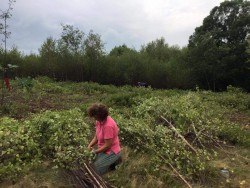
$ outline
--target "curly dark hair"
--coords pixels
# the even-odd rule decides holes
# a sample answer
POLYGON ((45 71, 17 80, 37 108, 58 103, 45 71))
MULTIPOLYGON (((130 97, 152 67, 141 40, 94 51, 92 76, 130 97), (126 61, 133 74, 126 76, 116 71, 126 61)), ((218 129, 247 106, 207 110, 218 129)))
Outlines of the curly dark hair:
POLYGON ((109 108, 105 105, 101 103, 96 103, 92 104, 87 110, 87 114, 88 112, 89 117, 97 117, 99 118, 97 119, 102 121, 106 119, 109 114, 108 109, 109 108))

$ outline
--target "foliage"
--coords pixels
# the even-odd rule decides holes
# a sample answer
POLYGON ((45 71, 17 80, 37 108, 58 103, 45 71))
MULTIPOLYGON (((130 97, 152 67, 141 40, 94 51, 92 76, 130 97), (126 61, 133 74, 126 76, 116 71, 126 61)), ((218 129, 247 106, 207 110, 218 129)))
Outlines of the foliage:
POLYGON ((250 108, 250 101, 249 94, 245 92, 240 88, 237 88, 230 86, 227 87, 227 92, 221 92, 214 94, 213 92, 209 91, 202 91, 198 92, 203 99, 208 101, 209 102, 213 101, 214 102, 216 103, 221 106, 218 108, 226 108, 229 110, 244 111, 248 111, 250 108))
POLYGON ((31 166, 35 165, 39 161, 40 153, 39 145, 33 139, 28 128, 15 120, 10 118, 1 118, 0 122, 0 136, 1 140, 0 149, 1 153, 0 154, 0 180, 4 179, 9 178, 9 179, 14 178, 31 166))
MULTIPOLYGON (((249 92, 250 69, 249 64, 250 55, 249 50, 249 25, 250 21, 249 8, 249 2, 242 0, 224 1, 218 6, 213 8, 208 16, 203 20, 203 24, 195 30, 194 34, 190 37, 188 47, 170 46, 163 37, 159 38, 141 46, 138 51, 124 44, 120 46, 115 46, 109 53, 105 53, 105 47, 100 35, 91 30, 87 33, 84 32, 72 25, 62 25, 62 31, 61 36, 57 39, 49 37, 45 40, 39 49, 39 54, 33 54, 23 55, 16 47, 10 51, 5 51, 0 47, 0 62, 18 65, 18 70, 13 70, 9 71, 10 77, 28 77, 47 76, 58 81, 73 81, 78 82, 87 81, 96 82, 100 84, 110 84, 118 86, 127 85, 135 86, 139 82, 145 82, 153 88, 177 89, 193 89, 197 85, 201 88, 216 91, 225 91, 228 86, 240 87, 249 92)), ((2 69, 6 66, 1 65, 2 69)))
MULTIPOLYGON (((150 88, 125 86, 117 87, 110 85, 100 85, 96 83, 89 83, 57 82, 45 77, 33 78, 34 85, 31 96, 27 92, 17 93, 18 100, 22 94, 30 101, 48 100, 46 96, 57 98, 59 106, 72 109, 56 111, 56 110, 41 111, 37 114, 27 115, 20 121, 4 117, 0 119, 2 145, 0 151, 7 151, 10 147, 8 158, 6 153, 0 157, 3 169, 10 169, 1 173, 1 179, 20 175, 33 166, 45 160, 52 162, 52 166, 67 168, 76 160, 87 161, 92 160, 92 155, 85 149, 93 133, 92 122, 86 116, 86 111, 88 104, 98 101, 104 102, 110 106, 110 114, 117 121, 120 131, 121 144, 130 148, 134 155, 147 155, 147 167, 135 169, 127 174, 133 175, 139 173, 159 179, 165 183, 174 177, 171 171, 170 165, 177 169, 185 178, 191 182, 206 180, 210 178, 209 172, 216 172, 213 166, 210 166, 210 162, 216 159, 216 146, 224 146, 223 142, 243 146, 249 148, 249 132, 236 123, 230 123, 226 118, 226 114, 236 109, 242 112, 247 111, 247 104, 242 101, 249 101, 249 95, 236 88, 229 87, 227 92, 217 93, 199 90, 195 92, 176 90, 157 90, 150 88), (167 119, 176 129, 195 149, 196 153, 182 141, 161 116, 167 119), (67 96, 77 97, 76 101, 70 98, 63 99, 67 96), (237 105, 237 99, 240 105, 229 106, 232 101, 237 105), (15 157, 17 153, 20 160, 15 157), (65 105, 69 102, 70 106, 65 105)), ((25 104, 13 102, 10 114, 16 109, 29 110, 21 106, 25 104)), ((49 110, 53 104, 54 99, 50 103, 49 110)), ((129 159, 128 164, 134 159, 129 159)), ((127 167, 124 163, 123 169, 127 167)), ((18 88, 15 92, 20 92, 18 88)))
POLYGON ((45 42, 44 42, 39 50, 41 64, 43 64, 43 73, 44 71, 46 75, 52 78, 55 78, 56 74, 56 72, 58 64, 58 49, 56 40, 51 37, 47 38, 45 42))
POLYGON ((223 117, 226 110, 216 103, 206 101, 196 93, 187 93, 189 94, 178 96, 178 95, 167 98, 163 98, 155 97, 144 100, 140 105, 134 107, 128 111, 124 112, 114 112, 120 128, 120 134, 123 142, 125 143, 136 151, 143 152, 151 155, 152 166, 155 171, 160 171, 171 164, 180 172, 188 178, 197 179, 201 178, 205 171, 210 168, 207 162, 216 158, 216 154, 214 144, 216 145, 215 140, 223 137, 224 140, 228 141, 249 147, 249 133, 241 129, 238 125, 230 123, 226 120, 223 117), (161 116, 166 117, 175 127, 181 135, 185 136, 196 149, 198 153, 194 154, 178 137, 160 117, 161 116), (195 135, 195 137, 189 137, 189 135, 195 135))
POLYGON ((226 125, 222 127, 222 128, 218 134, 219 137, 233 144, 237 144, 245 147, 248 148, 250 147, 250 132, 246 130, 243 130, 245 129, 240 127, 236 124, 232 123, 227 125, 226 125))
POLYGON ((86 146, 89 140, 91 131, 89 125, 85 123, 84 117, 79 109, 75 109, 64 112, 52 112, 48 111, 31 119, 26 121, 26 122, 30 128, 30 132, 33 136, 33 140, 38 143, 41 149, 41 152, 44 158, 52 158, 54 162, 60 166, 66 166, 73 162, 78 158, 81 157, 87 160, 91 158, 91 153, 86 150, 86 146))
POLYGON ((190 66, 194 67, 192 72, 196 75, 197 83, 204 87, 204 88, 216 90, 221 89, 225 89, 229 84, 239 87, 243 87, 249 90, 249 74, 250 76, 249 69, 250 65, 249 58, 249 54, 247 51, 249 44, 247 40, 250 31, 249 27, 250 19, 249 6, 250 8, 250 2, 242 0, 223 1, 219 6, 213 8, 210 13, 203 21, 203 25, 196 28, 194 34, 190 37, 188 46, 189 50, 190 66))
POLYGON ((124 93, 120 93, 112 95, 112 96, 107 99, 106 100, 108 104, 113 105, 124 107, 127 106, 125 107, 130 107, 134 105, 135 103, 135 99, 134 99, 136 95, 135 93, 125 92, 124 93))
POLYGON ((168 62, 173 56, 173 54, 175 54, 179 52, 178 48, 170 47, 169 46, 166 42, 164 38, 163 37, 161 38, 156 40, 149 43, 145 46, 142 46, 141 52, 147 54, 150 58, 155 59, 162 62, 168 62))
POLYGON ((109 56, 113 56, 118 57, 125 55, 126 53, 130 54, 131 53, 135 53, 137 52, 133 49, 128 48, 126 44, 123 44, 123 45, 115 47, 110 51, 109 56))
POLYGON ((84 42, 84 50, 85 56, 91 60, 95 60, 90 63, 95 63, 95 61, 99 61, 98 60, 104 52, 103 51, 104 45, 99 34, 94 33, 92 29, 88 34, 85 41, 84 42))
MULTIPOLYGON (((124 45, 116 47, 106 56, 104 52, 104 45, 101 39, 101 36, 91 31, 86 35, 78 29, 70 25, 62 25, 62 33, 59 39, 48 37, 39 49, 39 55, 35 54, 23 55, 16 47, 14 52, 7 52, 7 57, 19 66, 18 70, 9 72, 11 77, 26 77, 47 76, 55 80, 66 81, 88 81, 97 82, 101 84, 111 84, 119 86, 124 85, 137 85, 138 82, 146 82, 154 88, 185 88, 192 87, 192 83, 190 83, 188 71, 185 71, 184 62, 185 53, 179 48, 175 46, 168 46, 164 39, 152 41, 152 45, 157 49, 152 51, 159 51, 159 57, 155 57, 151 51, 143 49, 139 52, 124 45)), ((146 48, 152 48, 150 43, 146 48)))
MULTIPOLYGON (((62 30, 61 38, 58 43, 59 47, 59 51, 62 52, 71 54, 75 54, 79 53, 82 49, 83 45, 83 41, 84 33, 79 30, 80 29, 76 29, 71 25, 62 25, 62 30)), ((54 46, 53 41, 54 40, 49 39, 48 42, 51 41, 53 46, 54 46)))
POLYGON ((33 80, 29 77, 25 78, 16 78, 17 84, 17 86, 26 91, 30 91, 29 92, 32 90, 33 86, 33 80))
POLYGON ((67 167, 77 160, 89 160, 92 158, 92 154, 86 149, 90 136, 91 131, 89 126, 85 122, 84 117, 79 109, 72 110, 61 112, 52 112, 48 111, 42 114, 36 115, 22 122, 17 121, 9 118, 2 118, 0 128, 1 146, 0 144, 1 157, 0 155, 1 164, 0 179, 13 178, 17 176, 29 167, 32 167, 40 161, 49 159, 53 161, 55 166, 63 167, 67 167))
POLYGON ((121 130, 121 136, 124 142, 136 150, 143 151, 152 155, 152 163, 156 171, 161 170, 164 166, 169 167, 169 163, 176 168, 183 174, 188 177, 193 178, 198 177, 205 169, 206 160, 210 160, 213 155, 209 149, 203 148, 204 145, 208 145, 210 140, 203 135, 197 135, 204 131, 215 136, 216 137, 215 131, 216 132, 221 122, 216 118, 213 119, 215 112, 208 111, 208 107, 204 106, 202 111, 200 105, 202 101, 196 95, 190 94, 186 96, 176 96, 169 98, 151 98, 146 100, 132 110, 125 118, 121 116, 116 117, 121 130), (196 142, 198 154, 196 155, 191 152, 181 140, 176 138, 173 134, 172 130, 160 119, 160 115, 166 117, 173 123, 180 134, 185 135, 191 132, 196 133, 197 138, 196 142))

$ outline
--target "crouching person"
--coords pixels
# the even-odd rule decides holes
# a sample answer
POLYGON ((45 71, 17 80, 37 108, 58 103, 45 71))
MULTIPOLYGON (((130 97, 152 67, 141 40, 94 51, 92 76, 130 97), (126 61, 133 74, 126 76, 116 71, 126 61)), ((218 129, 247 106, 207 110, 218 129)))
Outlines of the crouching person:
POLYGON ((109 114, 107 106, 101 103, 96 103, 94 104, 88 108, 88 116, 95 119, 95 127, 96 131, 94 137, 88 146, 88 149, 92 150, 93 152, 97 154, 96 160, 95 161, 93 165, 96 172, 100 175, 102 175, 109 171, 121 158, 121 149, 119 141, 118 133, 119 131, 118 127, 116 123, 109 114), (92 148, 96 145, 98 146, 96 150, 92 148))

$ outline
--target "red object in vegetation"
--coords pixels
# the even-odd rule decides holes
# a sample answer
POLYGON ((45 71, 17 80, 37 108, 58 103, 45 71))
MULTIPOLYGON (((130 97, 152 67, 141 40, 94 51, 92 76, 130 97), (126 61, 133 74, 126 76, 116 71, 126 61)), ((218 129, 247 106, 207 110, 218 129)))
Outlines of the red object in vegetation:
POLYGON ((11 89, 9 78, 4 78, 4 80, 6 87, 8 90, 9 92, 11 89))

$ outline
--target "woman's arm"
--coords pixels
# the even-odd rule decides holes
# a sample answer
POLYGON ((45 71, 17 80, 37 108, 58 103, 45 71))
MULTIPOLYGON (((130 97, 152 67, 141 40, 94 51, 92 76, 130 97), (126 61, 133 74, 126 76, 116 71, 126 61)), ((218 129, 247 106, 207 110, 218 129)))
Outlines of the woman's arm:
POLYGON ((94 137, 88 146, 88 149, 92 150, 92 147, 97 144, 98 141, 95 135, 94 137))
POLYGON ((105 140, 105 144, 101 147, 96 150, 95 151, 96 154, 107 151, 111 146, 112 143, 112 139, 105 139, 104 142, 105 140))

